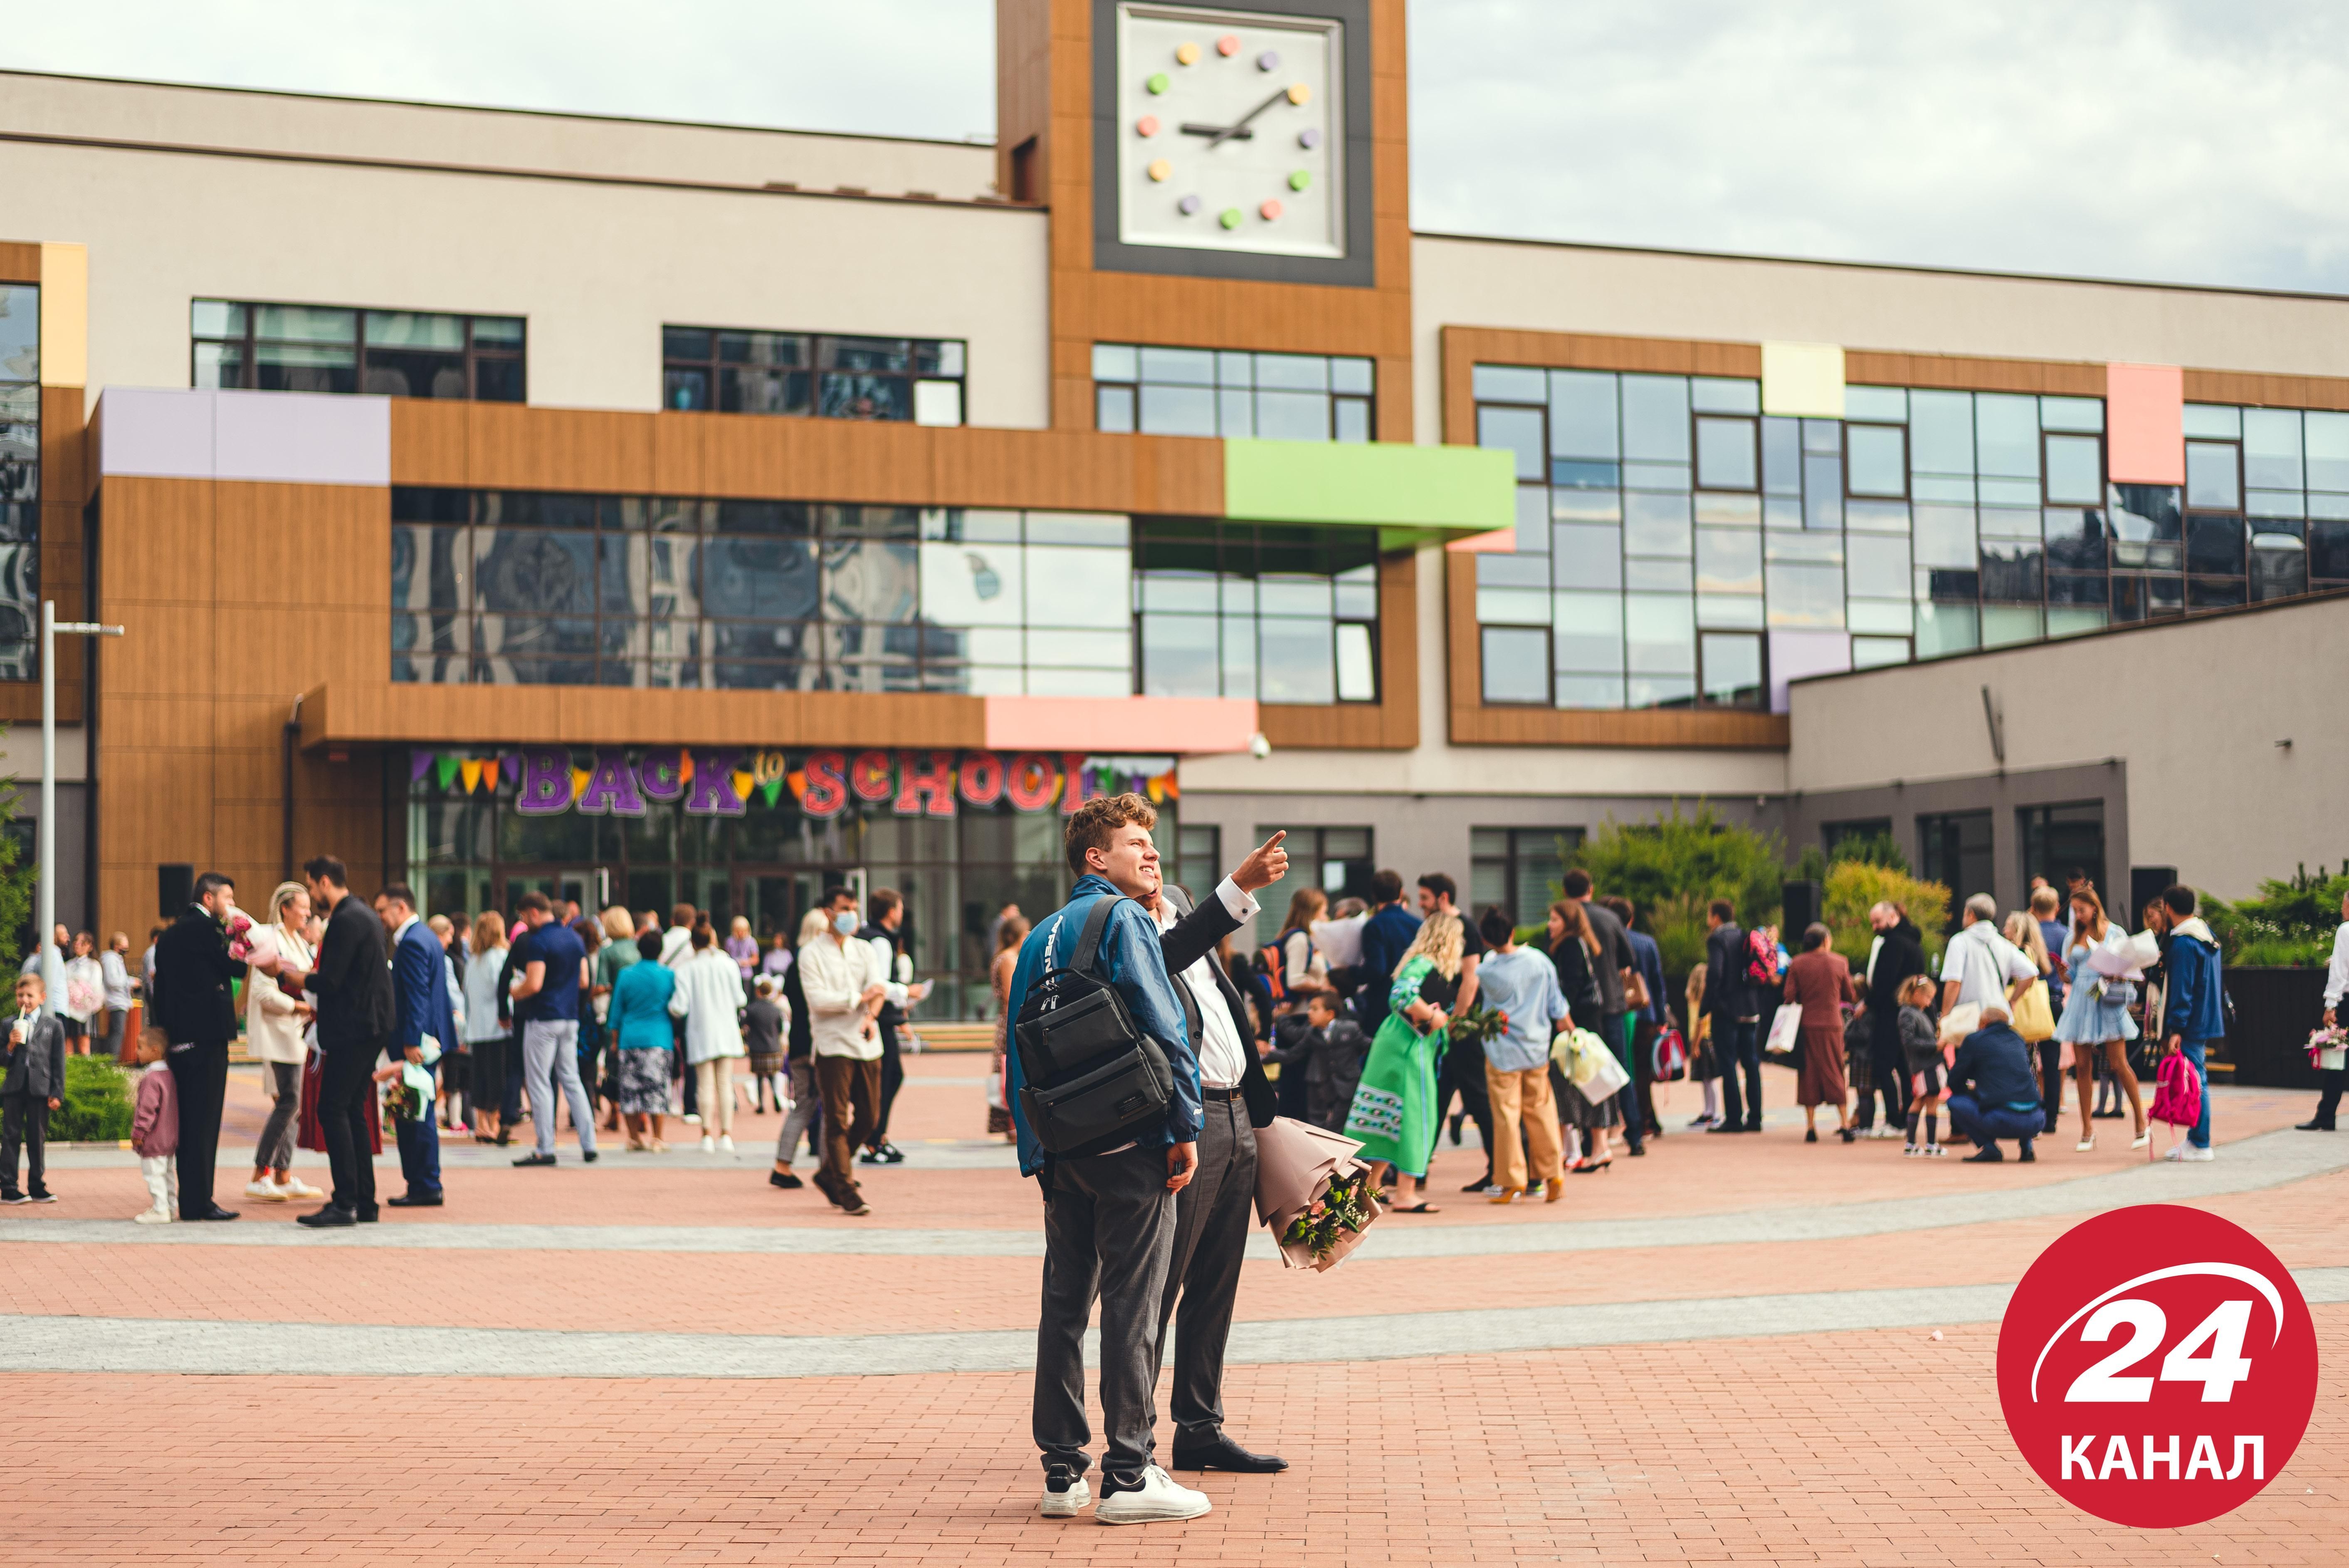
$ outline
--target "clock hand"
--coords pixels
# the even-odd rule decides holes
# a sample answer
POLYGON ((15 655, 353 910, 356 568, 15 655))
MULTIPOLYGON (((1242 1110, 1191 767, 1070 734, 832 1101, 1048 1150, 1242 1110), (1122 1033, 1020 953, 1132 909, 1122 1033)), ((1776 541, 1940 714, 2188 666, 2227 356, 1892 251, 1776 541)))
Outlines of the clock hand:
POLYGON ((1236 139, 1252 139, 1254 132, 1250 129, 1195 123, 1185 123, 1178 128, 1182 133, 1197 136, 1236 139))
POLYGON ((1283 88, 1277 90, 1262 103, 1231 126, 1211 138, 1204 150, 1211 150, 1215 146, 1239 134, 1250 122, 1274 105, 1288 98, 1289 88, 1283 88))

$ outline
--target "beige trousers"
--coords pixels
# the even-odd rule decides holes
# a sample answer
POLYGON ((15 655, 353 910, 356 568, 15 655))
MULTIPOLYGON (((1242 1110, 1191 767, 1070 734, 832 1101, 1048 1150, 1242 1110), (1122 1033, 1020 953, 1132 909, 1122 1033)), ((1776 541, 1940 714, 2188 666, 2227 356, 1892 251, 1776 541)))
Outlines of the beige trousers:
POLYGON ((1494 1125, 1494 1180, 1503 1189, 1522 1190, 1529 1185, 1525 1146, 1529 1144, 1532 1159, 1531 1182, 1537 1184, 1563 1176, 1559 1119, 1546 1066, 1519 1071, 1503 1071, 1486 1064, 1485 1072, 1494 1125), (1524 1127, 1524 1146, 1520 1143, 1519 1126, 1524 1127))
POLYGON ((697 1064, 697 1104, 706 1136, 730 1136, 734 1110, 732 1075, 735 1057, 719 1057, 697 1064))

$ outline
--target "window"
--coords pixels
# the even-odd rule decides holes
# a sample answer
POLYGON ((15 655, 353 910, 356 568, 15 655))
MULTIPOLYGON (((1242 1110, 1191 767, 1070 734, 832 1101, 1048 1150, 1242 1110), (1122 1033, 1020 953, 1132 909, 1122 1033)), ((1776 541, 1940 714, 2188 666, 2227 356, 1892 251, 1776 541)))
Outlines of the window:
POLYGON ((525 324, 523 318, 200 299, 191 303, 191 385, 200 387, 261 389, 520 403, 525 400, 525 324))
POLYGON ((1892 820, 1889 818, 1873 818, 1822 823, 1822 837, 1828 858, 1832 862, 1846 844, 1878 840, 1889 840, 1892 835, 1892 820))
POLYGON ((966 345, 962 340, 899 339, 672 325, 663 329, 664 407, 671 410, 761 414, 952 426, 964 424, 966 345))
POLYGON ((1187 892, 1194 903, 1211 896, 1226 872, 1220 860, 1220 832, 1216 825, 1175 824, 1170 815, 1161 814, 1156 835, 1169 879, 1187 892), (1166 841, 1170 828, 1174 837, 1171 846, 1166 841))
POLYGON ((1472 866, 1466 912, 1472 921, 1488 905, 1498 904, 1517 926, 1537 925, 1545 920, 1548 904, 1557 898, 1568 859, 1584 841, 1584 829, 1572 828, 1475 828, 1471 830, 1472 866))
MULTIPOLYGON (((1290 888, 1317 887, 1326 893, 1332 905, 1350 896, 1369 901, 1371 879, 1374 872, 1371 828, 1306 828, 1258 824, 1254 832, 1259 844, 1276 832, 1287 831, 1285 845, 1291 860, 1290 888)), ((1268 910, 1266 914, 1275 920, 1278 916, 1268 910)))
POLYGON ((1092 349, 1092 376, 1096 391, 1096 428, 1103 432, 1315 441, 1368 442, 1373 436, 1374 364, 1370 358, 1101 344, 1092 349))
POLYGON ((394 488, 392 538, 392 679, 411 682, 787 690, 936 691, 1000 695, 1123 696, 1133 692, 1129 526, 1122 516, 394 488), (1030 582, 1052 583, 1054 593, 1029 594, 1030 582))
POLYGON ((1481 627, 1484 701, 1489 705, 1512 704, 1548 705, 1551 699, 1549 680, 1551 670, 1549 633, 1547 628, 1487 625, 1481 627))
POLYGON ((2025 887, 2033 876, 2045 877, 2058 890, 2066 889, 2075 876, 2083 876, 2101 892, 2106 887, 2102 801, 2023 807, 2018 810, 2018 840, 2022 856, 2021 875, 2025 887))
POLYGON ((1949 928, 1955 930, 1964 901, 1974 893, 1992 892, 1993 869, 1992 812, 1982 810, 1920 816, 1917 820, 1920 854, 1920 873, 1927 880, 1940 882, 1952 890, 1949 928))
POLYGON ((1143 693, 1154 696, 1247 696, 1268 703, 1319 705, 1377 701, 1378 573, 1375 539, 1337 531, 1153 518, 1138 525, 1133 594, 1143 693))
POLYGON ((37 285, 0 284, 0 681, 30 680, 37 677, 41 485, 41 418, 39 292, 37 285))

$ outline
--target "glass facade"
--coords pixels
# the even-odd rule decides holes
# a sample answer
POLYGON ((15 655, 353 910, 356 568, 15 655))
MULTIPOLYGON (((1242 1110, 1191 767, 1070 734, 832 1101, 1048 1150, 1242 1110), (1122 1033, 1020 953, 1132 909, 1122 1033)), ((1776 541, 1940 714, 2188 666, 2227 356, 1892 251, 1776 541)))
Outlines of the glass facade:
POLYGON ((0 680, 30 680, 37 677, 41 478, 41 421, 39 289, 33 284, 0 284, 0 680))
POLYGON ((1196 520, 1143 519, 1136 523, 1133 600, 1143 694, 1153 696, 1252 697, 1267 703, 1318 704, 1377 701, 1378 593, 1376 542, 1373 534, 1196 520))
POLYGON ((673 410, 760 414, 955 426, 964 423, 966 344, 960 340, 899 339, 669 325, 663 330, 664 407, 673 410))
POLYGON ((1096 386, 1096 428, 1104 432, 1317 441, 1368 442, 1373 430, 1374 365, 1368 357, 1240 352, 1098 343, 1092 348, 1092 377, 1096 386))
MULTIPOLYGON (((2190 404, 2185 408, 2186 486, 2107 484, 2100 398, 1847 386, 1843 420, 1763 417, 1755 381, 1479 366, 1473 370, 1479 444, 1514 453, 1519 503, 1515 552, 1476 558, 1484 701, 1582 708, 1767 705, 1769 654, 1782 634, 1820 634, 1859 668, 2087 631, 2116 624, 2349 584, 2349 414, 2190 404)), ((1842 666, 1832 655, 1795 673, 1842 666)))
POLYGON ((526 399, 524 318, 197 299, 191 305, 192 387, 373 395, 521 403, 526 399))
POLYGON ((1544 922, 1549 903, 1560 897, 1567 857, 1584 841, 1584 829, 1571 828, 1475 828, 1471 830, 1472 869, 1467 908, 1472 920, 1488 905, 1499 905, 1519 927, 1544 922))
POLYGON ((997 695, 1123 696, 1133 692, 1129 527, 1123 516, 394 488, 392 501, 392 679, 406 682, 792 690, 963 692, 997 695))

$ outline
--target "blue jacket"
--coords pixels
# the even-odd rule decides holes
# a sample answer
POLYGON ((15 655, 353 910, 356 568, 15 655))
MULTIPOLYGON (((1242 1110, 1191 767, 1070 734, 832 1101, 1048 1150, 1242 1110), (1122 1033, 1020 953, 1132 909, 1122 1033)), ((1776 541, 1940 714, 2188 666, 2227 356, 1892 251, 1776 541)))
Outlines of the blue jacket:
MULTIPOLYGON (((1102 938, 1095 971, 1121 993, 1136 1025, 1159 1042, 1174 1069, 1174 1094, 1163 1126, 1137 1130, 1135 1142, 1144 1147, 1161 1148, 1196 1140, 1203 1124, 1203 1103, 1197 1058, 1187 1035, 1185 1012, 1164 967, 1158 924, 1139 903, 1128 902, 1112 912, 1102 938)), ((1076 882, 1070 903, 1038 923, 1022 945, 1006 998, 1008 1097, 1011 1105, 1022 1174, 1035 1174, 1043 1168, 1045 1153, 1025 1118, 1019 1092, 1022 1083, 1019 1049, 1008 1032, 1032 985, 1052 967, 1066 967, 1096 898, 1118 892, 1105 878, 1090 872, 1076 882)))
POLYGON ((394 949, 393 975, 397 1025, 389 1047, 394 1055, 419 1045, 422 1035, 432 1035, 444 1052, 456 1049, 458 1039, 447 982, 448 962, 444 947, 421 919, 412 921, 394 949))
POLYGON ((1650 994, 1649 1006, 1635 1016, 1646 1017, 1661 1029, 1670 1022, 1664 973, 1659 945, 1653 938, 1638 931, 1627 930, 1627 935, 1636 958, 1636 967, 1650 994))
POLYGON ((1418 936, 1421 921, 1399 903, 1380 908, 1366 921, 1361 935, 1361 967, 1364 973, 1359 1005, 1368 1021, 1367 1026, 1372 1029, 1392 1010, 1387 1005, 1387 993, 1402 955, 1418 936))
POLYGON ((2173 928, 2163 961, 2167 988, 2161 1033, 2191 1041, 2217 1038, 2225 1036, 2221 950, 2199 918, 2182 922, 2173 928))
POLYGON ((2002 1019, 1965 1037, 1957 1049, 1948 1073, 1948 1087, 1952 1094, 1971 1094, 1985 1109, 2041 1105, 2040 1089, 2033 1069, 2031 1047, 2002 1019))

